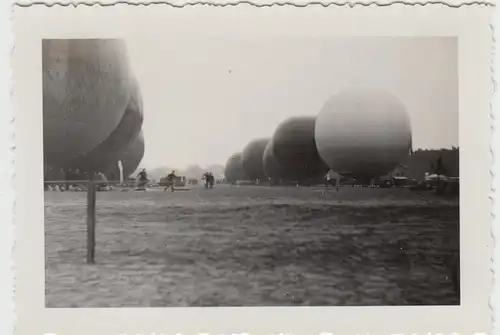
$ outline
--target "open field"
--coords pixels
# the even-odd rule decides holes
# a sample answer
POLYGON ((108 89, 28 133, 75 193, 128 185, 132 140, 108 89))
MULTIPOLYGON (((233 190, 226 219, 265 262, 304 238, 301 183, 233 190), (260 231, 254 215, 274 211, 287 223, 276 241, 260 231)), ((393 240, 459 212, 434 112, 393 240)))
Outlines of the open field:
POLYGON ((430 194, 413 193, 405 189, 364 189, 345 187, 338 193, 332 190, 322 195, 322 188, 309 188, 249 186, 218 186, 210 190, 200 188, 174 193, 158 191, 140 192, 98 192, 97 197, 97 224, 96 265, 86 265, 86 194, 74 192, 45 192, 46 294, 46 307, 114 307, 320 305, 384 305, 459 304, 459 297, 453 288, 449 258, 459 250, 459 200, 439 199, 430 194))

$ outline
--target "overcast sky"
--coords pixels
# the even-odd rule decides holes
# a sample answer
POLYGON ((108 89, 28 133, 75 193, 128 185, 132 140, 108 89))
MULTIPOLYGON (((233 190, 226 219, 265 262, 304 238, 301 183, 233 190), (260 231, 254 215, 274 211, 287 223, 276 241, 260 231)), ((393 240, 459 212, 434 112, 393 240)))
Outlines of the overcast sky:
MULTIPOLYGON (((182 168, 191 164, 225 164, 230 155, 241 150, 251 140, 258 137, 270 137, 279 123, 289 116, 317 114, 327 99, 335 92, 350 87, 369 87, 390 92, 403 102, 411 116, 414 148, 448 148, 458 144, 458 88, 457 39, 449 37, 341 37, 349 33, 359 34, 365 18, 349 14, 353 10, 309 6, 300 10, 293 7, 255 8, 245 5, 224 8, 197 6, 175 9, 165 6, 136 7, 132 6, 67 8, 63 7, 33 7, 22 11, 26 19, 44 32, 44 36, 65 36, 97 38, 121 37, 126 40, 131 65, 141 86, 144 104, 146 153, 141 165, 148 168, 163 166, 182 168)), ((378 18, 377 28, 385 26, 378 18)), ((387 34, 390 30, 379 29, 387 34)))
POLYGON ((131 62, 142 89, 144 101, 146 154, 141 165, 150 168, 167 165, 181 168, 194 162, 204 166, 214 163, 224 164, 230 155, 241 150, 252 138, 272 136, 277 125, 287 117, 299 115, 316 115, 326 100, 338 89, 361 86, 386 90, 394 94, 406 105, 412 121, 414 148, 447 148, 458 144, 458 100, 457 47, 456 40, 451 38, 401 38, 379 37, 331 38, 291 37, 213 36, 196 35, 161 38, 156 34, 127 39, 131 62))

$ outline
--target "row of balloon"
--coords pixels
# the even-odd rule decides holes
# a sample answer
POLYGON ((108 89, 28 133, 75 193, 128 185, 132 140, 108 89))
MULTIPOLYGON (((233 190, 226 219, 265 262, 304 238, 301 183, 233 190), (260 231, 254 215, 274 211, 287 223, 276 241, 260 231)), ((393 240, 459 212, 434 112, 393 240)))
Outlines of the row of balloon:
POLYGON ((386 174, 403 162, 411 150, 412 136, 411 123, 407 110, 401 101, 392 94, 374 90, 359 90, 338 93, 329 98, 316 116, 300 116, 287 118, 277 127, 272 137, 255 139, 249 142, 241 152, 233 154, 226 163, 225 172, 226 180, 231 183, 241 180, 288 180, 298 182, 323 177, 331 170, 341 174, 349 173, 354 175, 376 177, 386 174))

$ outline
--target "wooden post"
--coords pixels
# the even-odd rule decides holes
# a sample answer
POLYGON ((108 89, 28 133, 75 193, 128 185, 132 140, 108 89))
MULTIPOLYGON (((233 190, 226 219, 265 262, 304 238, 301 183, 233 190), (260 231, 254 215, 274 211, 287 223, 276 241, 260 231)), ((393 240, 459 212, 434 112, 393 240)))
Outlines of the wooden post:
POLYGON ((87 197, 87 264, 95 264, 95 240, 96 218, 96 185, 93 179, 93 175, 90 175, 88 184, 87 197))

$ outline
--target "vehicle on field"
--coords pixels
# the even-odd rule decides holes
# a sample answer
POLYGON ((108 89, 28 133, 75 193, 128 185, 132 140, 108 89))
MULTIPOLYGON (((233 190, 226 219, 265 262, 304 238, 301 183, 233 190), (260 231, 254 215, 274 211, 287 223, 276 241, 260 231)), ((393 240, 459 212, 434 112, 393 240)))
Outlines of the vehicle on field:
MULTIPOLYGON (((176 187, 185 187, 187 183, 187 178, 184 176, 177 176, 173 177, 173 186, 176 187)), ((161 187, 167 187, 172 185, 172 181, 170 181, 170 178, 166 177, 162 177, 161 179, 160 177, 160 182, 157 184, 161 187)))
POLYGON ((199 183, 198 179, 194 178, 188 178, 187 181, 187 185, 194 185, 192 186, 198 185, 198 181, 199 183))

